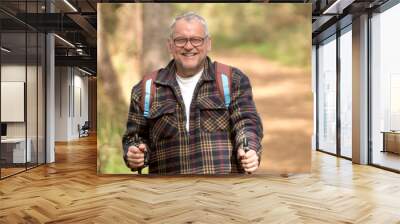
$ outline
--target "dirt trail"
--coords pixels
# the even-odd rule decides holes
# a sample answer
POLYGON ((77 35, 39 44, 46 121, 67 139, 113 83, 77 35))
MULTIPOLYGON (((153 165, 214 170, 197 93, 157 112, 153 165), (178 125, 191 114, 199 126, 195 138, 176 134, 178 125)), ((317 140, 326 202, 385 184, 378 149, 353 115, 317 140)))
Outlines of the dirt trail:
POLYGON ((213 59, 237 67, 245 73, 250 79, 253 89, 253 93, 257 108, 263 121, 264 131, 263 147, 264 151, 260 169, 257 173, 291 173, 308 172, 311 159, 311 137, 313 129, 313 101, 311 89, 311 73, 303 69, 285 67, 256 56, 242 55, 227 56, 221 55, 215 55, 213 59))

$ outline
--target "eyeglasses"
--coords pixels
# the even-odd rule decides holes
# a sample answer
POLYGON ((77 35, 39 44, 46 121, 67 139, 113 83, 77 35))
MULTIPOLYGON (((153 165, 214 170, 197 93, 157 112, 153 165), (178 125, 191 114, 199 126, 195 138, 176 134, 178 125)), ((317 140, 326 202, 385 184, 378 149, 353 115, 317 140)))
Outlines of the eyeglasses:
POLYGON ((177 47, 182 47, 186 46, 187 42, 190 41, 191 45, 195 47, 199 47, 199 46, 203 45, 204 41, 207 37, 206 35, 204 38, 200 37, 196 37, 186 38, 180 37, 173 39, 174 45, 177 47))

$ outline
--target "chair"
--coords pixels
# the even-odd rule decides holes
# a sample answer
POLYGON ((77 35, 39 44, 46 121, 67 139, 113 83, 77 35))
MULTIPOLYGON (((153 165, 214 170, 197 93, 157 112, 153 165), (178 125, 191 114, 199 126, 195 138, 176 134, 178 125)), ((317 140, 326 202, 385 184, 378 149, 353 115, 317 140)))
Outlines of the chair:
POLYGON ((89 135, 89 131, 90 127, 89 121, 85 121, 84 126, 83 124, 81 128, 79 124, 78 125, 79 135, 79 139, 81 137, 87 137, 89 135))

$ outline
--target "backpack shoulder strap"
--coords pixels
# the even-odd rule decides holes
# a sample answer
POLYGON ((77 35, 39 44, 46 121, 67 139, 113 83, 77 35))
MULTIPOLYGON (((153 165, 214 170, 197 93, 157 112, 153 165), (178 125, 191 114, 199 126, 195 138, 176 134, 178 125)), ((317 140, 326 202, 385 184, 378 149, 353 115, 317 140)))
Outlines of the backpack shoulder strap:
POLYGON ((158 70, 156 70, 147 75, 145 75, 142 81, 141 86, 141 105, 143 112, 144 117, 149 117, 150 108, 152 103, 155 91, 155 88, 154 81, 157 77, 158 73, 158 70))
POLYGON ((232 71, 232 67, 228 65, 215 61, 214 66, 215 64, 215 70, 216 80, 218 88, 219 94, 223 97, 226 108, 228 108, 230 104, 231 100, 231 89, 232 71))

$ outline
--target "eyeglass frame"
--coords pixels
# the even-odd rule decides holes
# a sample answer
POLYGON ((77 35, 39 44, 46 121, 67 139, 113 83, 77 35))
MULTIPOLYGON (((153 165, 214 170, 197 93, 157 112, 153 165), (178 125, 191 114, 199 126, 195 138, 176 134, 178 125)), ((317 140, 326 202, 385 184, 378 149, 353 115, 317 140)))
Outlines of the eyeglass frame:
POLYGON ((172 39, 172 41, 175 47, 179 47, 180 48, 185 47, 188 42, 190 42, 190 44, 194 47, 199 47, 203 45, 205 41, 205 40, 210 36, 206 35, 203 37, 192 37, 188 38, 178 37, 174 39, 172 39), (195 45, 192 43, 192 39, 194 38, 198 38, 201 39, 201 44, 197 45, 195 45), (177 38, 178 39, 185 39, 185 43, 181 46, 178 46, 176 43, 177 38))

